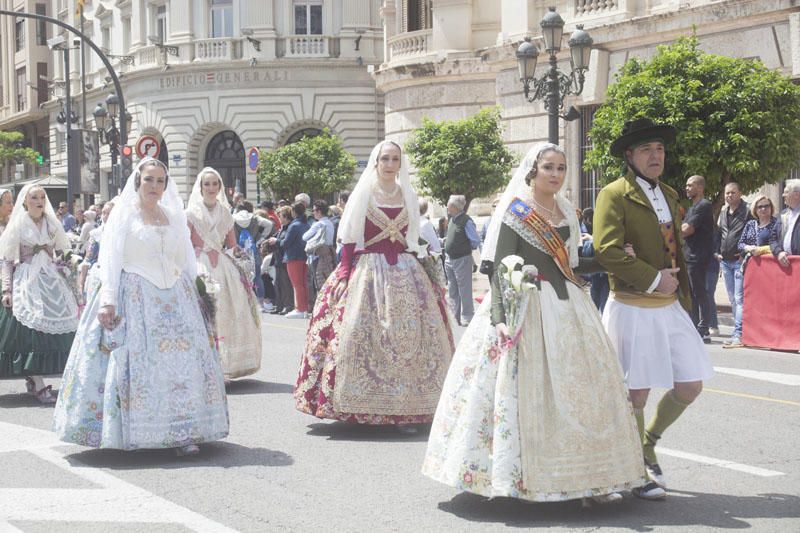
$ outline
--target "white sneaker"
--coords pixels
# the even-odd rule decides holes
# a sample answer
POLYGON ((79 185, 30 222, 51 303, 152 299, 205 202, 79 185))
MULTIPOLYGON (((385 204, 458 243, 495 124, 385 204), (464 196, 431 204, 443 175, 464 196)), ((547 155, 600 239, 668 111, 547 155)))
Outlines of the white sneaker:
POLYGON ((642 499, 654 501, 665 499, 667 495, 666 491, 651 480, 643 486, 632 489, 632 493, 636 496, 642 499))
POLYGON ((266 312, 269 313, 275 310, 276 309, 273 303, 264 303, 262 305, 262 312, 266 312))
POLYGON ((306 313, 295 309, 285 315, 284 314, 285 318, 294 319, 299 319, 306 318, 306 313))

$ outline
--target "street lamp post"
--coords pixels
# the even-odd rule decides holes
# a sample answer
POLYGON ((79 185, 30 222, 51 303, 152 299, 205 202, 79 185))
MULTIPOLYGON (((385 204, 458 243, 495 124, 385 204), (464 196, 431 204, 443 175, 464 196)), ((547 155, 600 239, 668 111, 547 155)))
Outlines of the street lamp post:
MULTIPOLYGON (((563 105, 563 98, 569 94, 579 95, 582 91, 585 79, 585 72, 588 68, 591 48, 593 41, 587 32, 583 30, 583 25, 577 25, 568 42, 570 48, 572 68, 570 73, 566 74, 558 69, 556 55, 560 51, 563 33, 564 21, 556 11, 552 6, 540 23, 543 35, 545 51, 549 56, 549 68, 543 76, 537 79, 534 75, 539 51, 535 44, 527 36, 516 51, 520 80, 523 84, 524 97, 530 102, 537 100, 544 100, 545 109, 548 113, 548 141, 557 145, 559 140, 558 124, 559 112, 563 105)), ((573 120, 580 115, 572 108, 563 118, 573 120)))
MULTIPOLYGON (((102 103, 98 103, 93 112, 94 119, 100 142, 108 145, 112 164, 112 176, 115 187, 119 188, 121 182, 120 169, 118 163, 120 140, 120 132, 117 126, 117 121, 120 116, 119 100, 116 94, 112 93, 106 97, 104 108, 102 103)), ((132 117, 125 111, 126 137, 130 132, 132 117)))

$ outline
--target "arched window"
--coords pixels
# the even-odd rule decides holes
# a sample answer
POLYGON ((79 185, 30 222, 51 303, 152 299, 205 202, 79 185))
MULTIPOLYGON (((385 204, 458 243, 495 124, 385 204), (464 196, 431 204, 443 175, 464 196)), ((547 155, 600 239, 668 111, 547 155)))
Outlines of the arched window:
POLYGON ((239 137, 235 132, 228 130, 215 135, 209 143, 206 151, 204 165, 212 167, 218 171, 222 177, 226 188, 231 188, 246 193, 245 149, 239 137))
POLYGON ((305 137, 314 137, 323 132, 319 129, 315 128, 305 128, 295 132, 289 137, 285 143, 287 145, 297 142, 305 137))

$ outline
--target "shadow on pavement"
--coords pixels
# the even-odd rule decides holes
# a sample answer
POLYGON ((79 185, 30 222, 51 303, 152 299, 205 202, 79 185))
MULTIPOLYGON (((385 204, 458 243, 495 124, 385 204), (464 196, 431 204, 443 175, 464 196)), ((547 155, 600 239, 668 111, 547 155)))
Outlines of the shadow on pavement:
POLYGON ((233 468, 247 466, 273 466, 277 467, 293 465, 294 459, 284 452, 263 448, 250 448, 236 444, 222 441, 217 441, 200 445, 200 455, 189 457, 177 457, 173 449, 130 451, 103 449, 94 449, 66 455, 66 459, 73 467, 98 467, 116 470, 134 470, 152 468, 175 469, 185 468, 212 467, 233 468))
POLYGON ((597 505, 584 509, 578 501, 551 503, 534 503, 508 498, 495 498, 491 500, 471 493, 460 493, 451 500, 437 504, 439 509, 471 522, 502 523, 510 527, 544 527, 591 528, 608 527, 641 531, 650 531, 662 526, 701 526, 725 529, 741 529, 755 527, 747 519, 762 518, 769 519, 800 518, 800 496, 784 494, 760 494, 756 496, 742 496, 671 490, 665 502, 649 502, 638 499, 627 493, 619 504, 597 505))
POLYGON ((237 379, 230 382, 226 387, 226 393, 229 395, 267 394, 281 394, 293 392, 293 386, 289 384, 268 382, 252 379, 237 379))
POLYGON ((419 424, 413 425, 418 428, 417 434, 406 434, 400 433, 395 425, 369 425, 336 421, 329 423, 318 423, 309 425, 307 435, 328 437, 328 440, 341 441, 388 442, 404 441, 409 442, 427 442, 430 430, 430 424, 419 424))
MULTIPOLYGON (((55 404, 43 404, 35 397, 25 392, 23 382, 22 389, 17 395, 13 393, 9 394, 0 395, 0 408, 23 408, 40 407, 52 410, 55 404)), ((58 391, 53 390, 53 393, 57 395, 58 391)))

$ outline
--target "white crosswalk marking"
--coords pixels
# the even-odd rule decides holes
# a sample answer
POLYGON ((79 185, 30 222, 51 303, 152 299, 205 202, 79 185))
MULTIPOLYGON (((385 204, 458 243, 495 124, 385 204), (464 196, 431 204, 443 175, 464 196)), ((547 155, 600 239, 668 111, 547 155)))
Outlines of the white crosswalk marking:
POLYGON ((719 367, 714 366, 714 370, 719 373, 732 375, 764 381, 785 385, 794 386, 800 386, 800 375, 759 371, 753 370, 735 368, 719 367))
POLYGON ((51 447, 65 444, 58 441, 52 433, 0 421, 0 462, 3 452, 26 451, 72 474, 87 480, 102 488, 97 489, 27 488, 0 488, 0 532, 19 531, 8 522, 14 521, 109 522, 160 523, 179 524, 194 531, 228 533, 236 533, 234 530, 122 480, 98 468, 82 466, 73 459, 73 464, 66 460, 63 453, 51 447))
POLYGON ((715 466, 762 477, 773 477, 786 475, 785 473, 738 463, 731 461, 720 459, 664 448, 659 446, 657 449, 657 454, 670 456, 709 465, 715 466))

